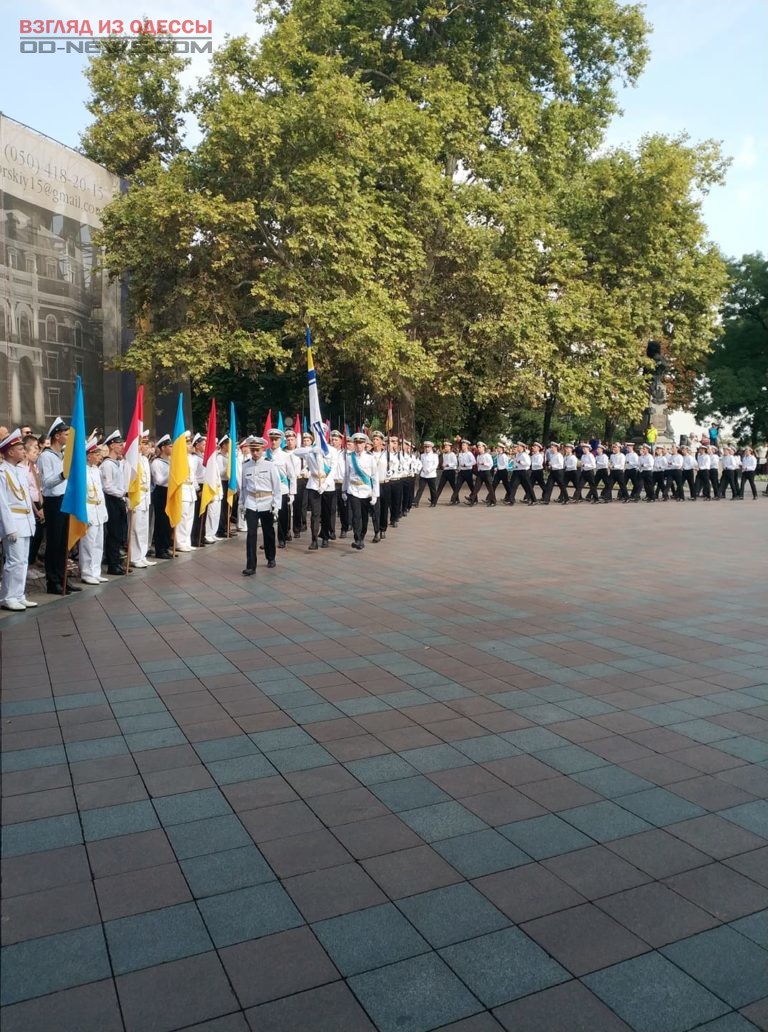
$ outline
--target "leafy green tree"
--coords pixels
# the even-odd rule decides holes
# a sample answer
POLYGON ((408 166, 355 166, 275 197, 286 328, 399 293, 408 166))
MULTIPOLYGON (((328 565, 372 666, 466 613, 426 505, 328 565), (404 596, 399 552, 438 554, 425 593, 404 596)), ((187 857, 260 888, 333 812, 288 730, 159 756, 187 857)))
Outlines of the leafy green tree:
POLYGON ((699 388, 696 410, 699 418, 712 416, 733 418, 737 435, 755 444, 768 438, 768 262, 762 253, 743 255, 742 260, 729 263, 730 284, 722 309, 722 332, 716 341, 706 366, 706 376, 699 388))
POLYGON ((179 77, 189 61, 174 54, 172 40, 145 35, 129 42, 118 37, 103 39, 100 53, 91 59, 85 73, 91 89, 91 97, 86 107, 95 120, 81 135, 81 149, 85 155, 119 176, 136 180, 143 165, 154 157, 166 162, 181 150, 185 107, 179 77))

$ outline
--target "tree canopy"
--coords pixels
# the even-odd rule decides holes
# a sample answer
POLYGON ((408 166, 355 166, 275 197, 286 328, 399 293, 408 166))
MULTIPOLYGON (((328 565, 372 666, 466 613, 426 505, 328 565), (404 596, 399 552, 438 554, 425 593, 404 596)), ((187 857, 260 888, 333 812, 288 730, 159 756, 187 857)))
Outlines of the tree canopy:
POLYGON ((648 56, 642 9, 612 0, 484 0, 282 0, 256 5, 265 30, 258 43, 232 38, 215 54, 210 71, 186 102, 201 127, 200 144, 186 151, 179 147, 179 70, 161 47, 141 57, 165 77, 166 89, 142 89, 154 73, 95 59, 90 72, 96 120, 84 137, 92 156, 132 179, 132 187, 106 209, 102 238, 110 274, 128 277, 130 311, 138 332, 124 364, 142 376, 191 374, 201 389, 235 375, 271 376, 300 367, 303 322, 313 325, 324 393, 358 410, 362 398, 398 397, 409 414, 415 403, 424 429, 441 427, 446 413, 478 432, 500 429, 514 408, 562 407, 579 416, 596 404, 612 420, 639 416, 647 400, 644 352, 649 336, 663 340, 680 396, 691 390, 690 370, 708 349, 724 279, 721 259, 706 239, 699 196, 722 178, 723 162, 715 145, 652 136, 635 150, 601 151, 604 130, 616 109, 615 82, 635 82, 648 56), (132 97, 128 116, 114 98, 132 97))

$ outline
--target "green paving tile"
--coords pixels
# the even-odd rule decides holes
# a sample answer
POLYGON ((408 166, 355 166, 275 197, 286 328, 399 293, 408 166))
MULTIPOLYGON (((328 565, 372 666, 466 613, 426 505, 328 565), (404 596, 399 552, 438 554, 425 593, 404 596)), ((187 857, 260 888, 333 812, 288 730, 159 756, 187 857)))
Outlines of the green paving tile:
POLYGON ((436 889, 398 901, 397 906, 433 947, 442 947, 507 927, 510 922, 493 904, 473 887, 465 883, 436 889))
POLYGON ((216 947, 220 948, 300 926, 305 922, 285 891, 276 881, 204 898, 198 901, 198 905, 216 947))
POLYGON ((418 773, 413 766, 394 753, 351 761, 343 765, 360 781, 365 785, 373 785, 383 782, 393 781, 410 777, 418 773))
POLYGON ((564 747, 535 751, 534 755, 539 759, 564 774, 572 774, 607 765, 608 761, 587 750, 575 745, 569 745, 564 747))
POLYGON ((154 806, 160 820, 165 827, 232 813, 231 808, 227 800, 218 789, 204 789, 165 796, 154 800, 154 806))
POLYGON ((316 923, 311 927, 342 975, 346 977, 430 951, 429 945, 392 903, 387 903, 316 923))
POLYGON ((404 750, 399 754, 416 769, 423 773, 430 773, 470 765, 473 761, 458 750, 446 744, 442 744, 420 748, 404 750))
POLYGON ((728 754, 745 760, 752 763, 758 763, 768 760, 768 743, 746 736, 741 736, 715 743, 713 747, 728 754))
POLYGON ((413 777, 379 783, 372 786, 371 791, 386 805, 395 812, 421 807, 440 802, 450 801, 450 797, 441 789, 421 774, 413 777))
POLYGON ((104 937, 100 926, 93 926, 31 940, 3 948, 0 954, 2 961, 2 985, 0 1000, 4 1006, 64 989, 110 977, 111 973, 104 937))
POLYGON ((614 798, 654 787, 653 783, 616 765, 610 765, 572 774, 573 780, 609 798, 614 798))
POLYGON ((560 811, 559 816, 587 835, 599 842, 611 841, 651 829, 652 825, 609 800, 560 811))
POLYGON ((7 773, 54 765, 62 764, 67 762, 67 756, 63 744, 44 747, 4 752, 0 758, 2 772, 7 773))
POLYGON ((349 980, 349 985, 375 1023, 380 1032, 423 1032, 458 1021, 483 1010, 482 1006, 466 987, 435 954, 431 953, 353 976, 349 980))
POLYGON ((130 751, 134 753, 138 752, 187 744, 187 740, 182 731, 175 727, 160 730, 139 732, 126 734, 125 738, 130 751))
POLYGON ((486 830, 488 825, 455 800, 400 812, 400 818, 428 843, 476 831, 486 830))
POLYGON ((77 813, 58 816, 4 826, 2 834, 2 856, 7 858, 30 853, 38 853, 66 846, 82 843, 82 833, 77 813))
POLYGON ((65 747, 69 762, 74 763, 82 761, 106 758, 114 756, 127 754, 129 750, 125 739, 121 736, 113 736, 107 738, 78 742, 67 743, 65 747))
POLYGON ((467 878, 475 878, 500 871, 507 870, 530 862, 530 856, 497 831, 489 829, 434 842, 433 848, 457 870, 467 878))
POLYGON ((271 776, 277 773, 276 769, 265 756, 258 754, 241 756, 206 763, 208 770, 219 785, 227 785, 271 776))
POLYGON ((513 822, 498 828, 498 832, 536 860, 541 860, 593 845, 595 841, 553 813, 539 817, 513 822))
POLYGON ((206 952, 212 948, 212 943, 195 904, 187 903, 107 922, 104 926, 113 967, 116 975, 206 952))
POLYGON ((544 728, 535 727, 508 732, 503 732, 500 736, 525 753, 530 753, 570 746, 571 744, 568 740, 544 728))
POLYGON ((197 898, 234 890, 264 883, 275 879, 275 875, 257 848, 251 845, 189 858, 181 861, 181 866, 193 895, 197 898))
POLYGON ((86 843, 112 837, 150 830, 161 826, 150 801, 140 801, 84 811, 80 814, 86 843))
POLYGON ((624 796, 620 800, 621 807, 657 826, 663 826, 703 815, 706 811, 701 807, 686 800, 666 789, 656 787, 624 796))
POLYGON ((521 754, 521 750, 497 735, 487 735, 455 742, 453 744, 455 748, 475 762, 482 763, 497 759, 501 759, 521 754))
POLYGON ((167 834, 176 855, 180 860, 224 851, 253 844, 252 840, 239 820, 233 814, 172 826, 167 829, 167 834))
POLYGON ((336 759, 321 746, 317 744, 312 744, 274 751, 267 754, 270 761, 280 773, 289 773, 302 771, 330 765, 336 763, 336 759))
POLYGON ((511 927, 440 949, 440 955, 486 1007, 494 1007, 570 979, 570 975, 519 929, 511 927))
POLYGON ((686 1032, 699 1024, 726 1014, 731 1008, 658 953, 654 952, 621 963, 586 976, 582 981, 637 1032, 686 1032))
POLYGON ((197 742, 193 747, 202 761, 206 763, 244 756, 257 754, 257 748, 247 735, 236 735, 228 738, 197 742))
POLYGON ((720 816, 768 840, 768 801, 762 799, 732 807, 719 811, 720 816))
POLYGON ((665 947, 660 952, 711 991, 735 1008, 741 1008, 759 1000, 768 994, 768 952, 753 941, 730 927, 721 927, 703 932, 665 947))

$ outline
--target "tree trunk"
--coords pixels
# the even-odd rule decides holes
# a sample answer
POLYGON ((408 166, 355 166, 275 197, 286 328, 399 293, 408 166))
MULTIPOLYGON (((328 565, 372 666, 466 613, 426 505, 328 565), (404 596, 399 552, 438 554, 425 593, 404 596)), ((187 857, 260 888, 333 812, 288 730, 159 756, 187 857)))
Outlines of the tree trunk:
POLYGON ((546 447, 549 442, 552 422, 558 398, 554 395, 549 395, 546 400, 544 410, 544 416, 542 432, 542 444, 546 447))
POLYGON ((606 415, 604 425, 604 442, 611 444, 613 443, 613 438, 616 431, 616 422, 606 415))

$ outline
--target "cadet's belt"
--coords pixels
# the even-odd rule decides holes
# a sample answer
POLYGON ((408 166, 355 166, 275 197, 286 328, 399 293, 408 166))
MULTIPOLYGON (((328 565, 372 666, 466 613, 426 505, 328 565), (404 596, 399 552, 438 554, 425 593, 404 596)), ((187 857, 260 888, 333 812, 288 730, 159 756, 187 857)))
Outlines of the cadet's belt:
POLYGON ((257 497, 271 497, 273 493, 272 491, 255 491, 257 492, 250 492, 257 497))
POLYGON ((25 514, 25 515, 30 513, 30 509, 28 508, 15 507, 11 506, 10 509, 11 512, 17 514, 25 514))
POLYGON ((343 479, 337 479, 334 481, 336 485, 342 485, 343 483, 343 479))

